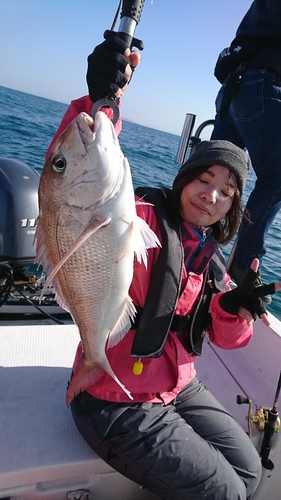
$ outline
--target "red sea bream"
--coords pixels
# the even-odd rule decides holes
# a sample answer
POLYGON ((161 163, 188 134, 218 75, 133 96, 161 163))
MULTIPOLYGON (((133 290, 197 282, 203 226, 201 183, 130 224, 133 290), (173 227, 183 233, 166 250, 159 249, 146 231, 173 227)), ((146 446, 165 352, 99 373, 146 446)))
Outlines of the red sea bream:
POLYGON ((111 375, 127 394, 132 399, 130 392, 115 375, 111 368, 105 353, 105 346, 112 347, 120 341, 130 328, 130 318, 134 317, 135 309, 128 293, 133 274, 134 253, 138 260, 146 263, 146 249, 160 245, 157 237, 142 219, 136 215, 134 194, 129 165, 121 150, 112 124, 104 113, 98 112, 94 120, 85 113, 80 113, 56 141, 44 166, 39 185, 39 213, 36 236, 37 252, 37 262, 43 266, 48 278, 45 287, 52 283, 58 304, 69 311, 79 330, 83 348, 83 354, 67 391, 66 402, 70 403, 74 396, 96 382, 102 375, 104 371, 111 375))

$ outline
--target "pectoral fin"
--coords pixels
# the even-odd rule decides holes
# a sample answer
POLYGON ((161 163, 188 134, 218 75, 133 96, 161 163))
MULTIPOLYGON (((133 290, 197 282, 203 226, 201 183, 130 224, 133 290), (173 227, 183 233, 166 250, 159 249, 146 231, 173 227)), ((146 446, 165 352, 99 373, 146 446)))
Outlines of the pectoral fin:
POLYGON ((102 220, 97 217, 93 217, 89 224, 76 240, 74 243, 57 264, 48 276, 41 293, 40 298, 41 299, 46 289, 49 285, 56 274, 63 265, 75 252, 79 248, 85 243, 89 237, 101 228, 107 226, 112 220, 109 218, 105 220, 102 220))
POLYGON ((136 220, 134 223, 135 227, 134 228, 134 252, 139 263, 143 262, 147 269, 147 248, 154 248, 158 246, 161 247, 161 244, 157 236, 143 219, 137 216, 136 220))

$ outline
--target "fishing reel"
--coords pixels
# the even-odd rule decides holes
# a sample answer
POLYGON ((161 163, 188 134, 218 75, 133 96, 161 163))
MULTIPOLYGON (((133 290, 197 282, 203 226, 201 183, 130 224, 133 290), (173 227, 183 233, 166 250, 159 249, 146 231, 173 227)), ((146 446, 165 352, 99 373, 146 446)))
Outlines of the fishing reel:
POLYGON ((50 306, 58 308, 53 291, 49 288, 41 298, 41 291, 43 288, 46 278, 35 266, 31 267, 16 268, 9 262, 0 262, 0 320, 13 320, 26 314, 31 318, 32 314, 34 315, 36 310, 39 314, 52 319, 57 322, 53 317, 44 310, 40 307, 50 306), (32 306, 30 311, 26 312, 26 306, 32 306))
POLYGON ((248 417, 248 433, 251 438, 251 425, 254 424, 259 431, 263 431, 263 437, 260 452, 261 462, 263 467, 268 470, 272 470, 274 467, 274 463, 269 458, 272 444, 271 443, 273 435, 280 431, 280 420, 277 409, 279 395, 281 388, 281 371, 273 404, 273 407, 260 406, 256 411, 255 415, 253 415, 252 408, 252 402, 249 398, 245 398, 241 396, 237 396, 237 403, 242 404, 246 403, 249 404, 248 417))
MULTIPOLYGON (((271 407, 265 406, 261 406, 255 410, 255 414, 253 414, 253 407, 252 400, 239 395, 237 397, 237 404, 241 405, 242 404, 249 404, 247 420, 248 424, 248 434, 250 438, 252 434, 252 425, 255 425, 258 431, 264 431, 269 421, 269 412, 271 411, 271 407)), ((275 433, 279 432, 280 428, 280 420, 279 415, 275 420, 273 428, 275 433)))

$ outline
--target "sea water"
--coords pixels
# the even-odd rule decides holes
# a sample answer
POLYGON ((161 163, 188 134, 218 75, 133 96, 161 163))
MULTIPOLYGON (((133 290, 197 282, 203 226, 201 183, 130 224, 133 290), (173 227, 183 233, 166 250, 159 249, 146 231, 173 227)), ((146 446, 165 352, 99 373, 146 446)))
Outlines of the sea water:
MULTIPOLYGON (((62 117, 67 109, 67 105, 62 103, 10 89, 0 86, 0 157, 4 157, 19 160, 33 167, 40 173, 43 168, 46 150, 59 125, 62 117)), ((134 186, 165 186, 170 187, 179 167, 175 162, 180 136, 153 129, 129 121, 123 120, 123 129, 119 137, 121 147, 130 164, 134 186)), ((280 258, 281 250, 281 211, 277 216, 270 229, 266 240, 267 254, 263 260, 262 277, 264 283, 281 280, 280 258)), ((281 320, 281 291, 273 296, 272 304, 267 307, 269 311, 281 320)), ((251 168, 244 194, 245 203, 255 183, 255 174, 251 168)), ((232 247, 232 242, 223 249, 227 259, 232 247)), ((182 109, 182 115, 183 121, 188 110, 182 109)))

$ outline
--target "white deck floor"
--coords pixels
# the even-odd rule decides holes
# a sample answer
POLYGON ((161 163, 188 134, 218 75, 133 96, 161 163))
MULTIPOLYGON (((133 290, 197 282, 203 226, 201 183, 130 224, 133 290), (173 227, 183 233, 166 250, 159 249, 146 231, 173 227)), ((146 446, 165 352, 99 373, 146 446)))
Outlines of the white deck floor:
MULTIPOLYGON (((98 500, 151 500, 157 498, 116 473, 93 453, 79 434, 73 422, 70 411, 65 404, 66 386, 79 337, 77 328, 73 325, 31 325, 27 326, 0 326, 1 343, 0 360, 1 389, 0 396, 0 440, 1 444, 0 463, 0 498, 10 497, 14 500, 65 500, 67 491, 83 488, 91 491, 91 498, 98 500)), ((199 376, 246 430, 247 405, 237 406, 236 395, 240 394, 249 396, 256 406, 272 405, 281 366, 281 338, 274 330, 264 328, 257 321, 254 339, 248 347, 238 351, 222 351, 205 344, 202 358, 196 360, 199 376)), ((271 500, 281 500, 281 466, 280 439, 275 439, 276 443, 270 455, 276 466, 272 474, 265 471, 265 481, 254 500, 264 500, 267 494, 271 500)), ((254 429, 255 439, 258 447, 261 438, 254 429)))

